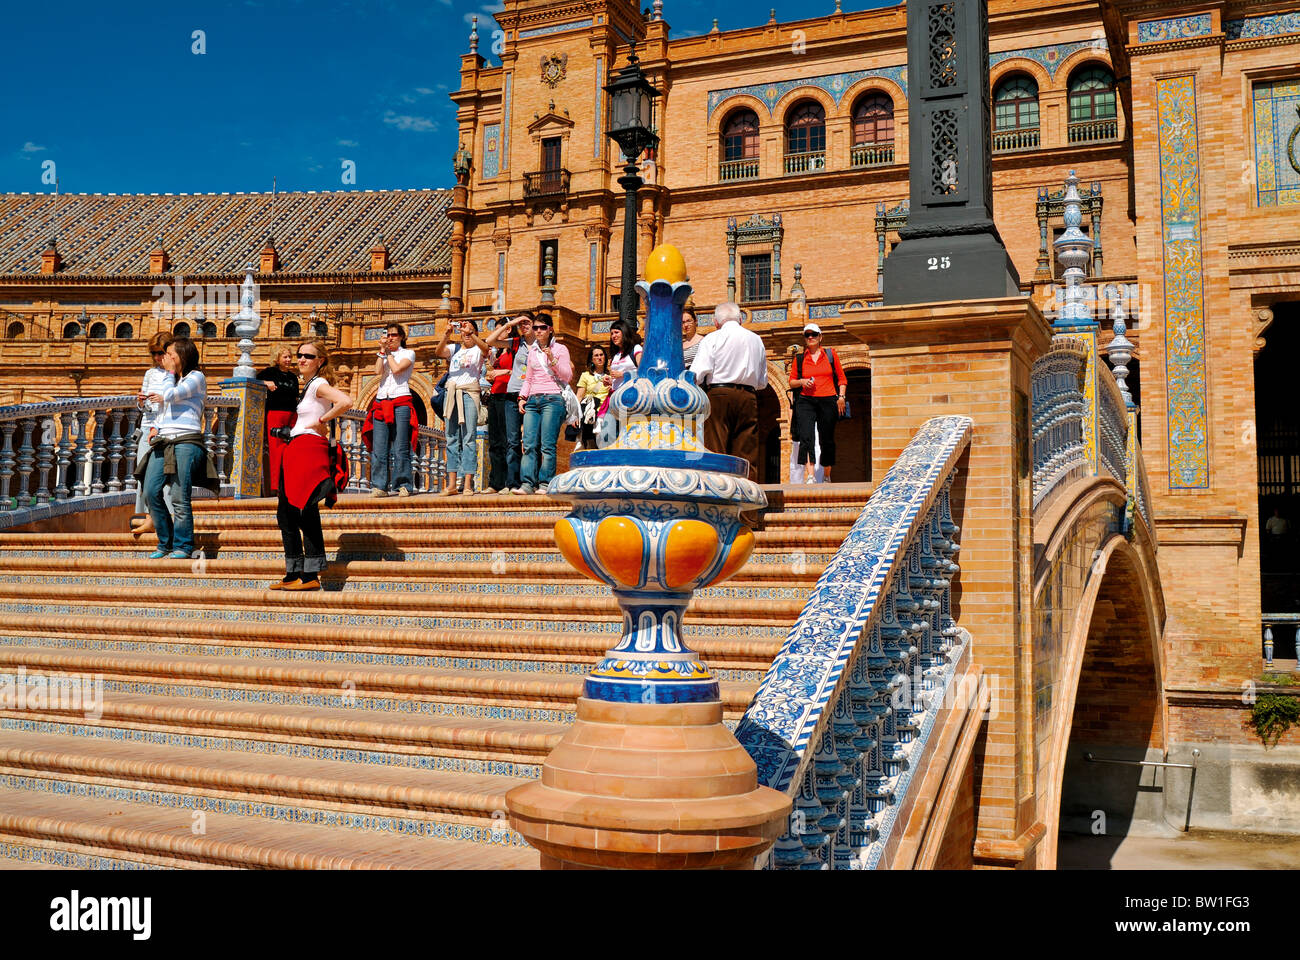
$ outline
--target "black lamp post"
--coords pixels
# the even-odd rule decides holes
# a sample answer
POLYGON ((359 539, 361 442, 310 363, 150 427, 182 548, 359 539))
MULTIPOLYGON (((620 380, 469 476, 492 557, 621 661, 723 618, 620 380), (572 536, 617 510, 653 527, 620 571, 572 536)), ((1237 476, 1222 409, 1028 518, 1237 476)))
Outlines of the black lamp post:
POLYGON ((620 318, 636 329, 636 294, 635 289, 637 266, 636 237, 637 191, 644 182, 639 175, 638 160, 643 151, 657 146, 659 138, 653 131, 654 99, 661 94, 645 77, 640 66, 633 42, 628 64, 617 72, 605 89, 611 96, 611 126, 606 134, 620 146, 625 161, 624 174, 617 182, 625 191, 622 280, 620 290, 620 318))

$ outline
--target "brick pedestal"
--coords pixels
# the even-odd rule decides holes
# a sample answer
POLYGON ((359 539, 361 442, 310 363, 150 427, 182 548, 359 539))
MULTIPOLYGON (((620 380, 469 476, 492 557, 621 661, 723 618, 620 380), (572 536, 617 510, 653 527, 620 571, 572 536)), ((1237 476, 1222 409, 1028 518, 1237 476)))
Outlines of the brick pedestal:
POLYGON ((1039 310, 1027 298, 1013 298, 879 308, 841 313, 846 330, 869 345, 872 363, 872 476, 883 476, 924 421, 940 415, 966 415, 974 420, 972 442, 952 489, 953 516, 961 527, 961 574, 954 593, 955 618, 974 638, 974 658, 988 676, 994 701, 981 758, 974 771, 979 799, 976 815, 975 863, 984 866, 1017 867, 1027 864, 1044 829, 1035 820, 1032 679, 1032 472, 1030 410, 1032 364, 1050 346, 1051 330, 1039 310))
POLYGON ((720 702, 677 704, 612 703, 583 698, 578 701, 577 720, 544 763, 541 779, 513 789, 507 797, 512 826, 543 854, 543 868, 749 869, 785 829, 792 802, 782 794, 757 784, 756 765, 722 722, 723 710, 720 702))
POLYGON ((229 478, 236 499, 262 497, 263 457, 266 439, 266 426, 265 409, 267 390, 262 381, 245 378, 232 378, 219 381, 222 396, 239 398, 239 410, 231 438, 231 456, 229 478))

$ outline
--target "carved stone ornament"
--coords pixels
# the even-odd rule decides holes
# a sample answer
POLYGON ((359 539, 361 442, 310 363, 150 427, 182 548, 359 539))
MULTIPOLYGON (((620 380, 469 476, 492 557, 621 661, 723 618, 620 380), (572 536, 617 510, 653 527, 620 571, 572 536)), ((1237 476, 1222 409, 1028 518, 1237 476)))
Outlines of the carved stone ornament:
POLYGON ((568 54, 552 54, 541 58, 541 81, 554 89, 566 77, 568 54))

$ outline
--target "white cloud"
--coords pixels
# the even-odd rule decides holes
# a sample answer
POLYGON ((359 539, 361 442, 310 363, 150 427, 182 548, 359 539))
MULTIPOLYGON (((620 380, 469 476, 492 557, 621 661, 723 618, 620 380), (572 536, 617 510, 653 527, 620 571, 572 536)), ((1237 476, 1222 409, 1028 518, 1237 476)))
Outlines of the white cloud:
POLYGON ((31 141, 26 141, 21 149, 21 153, 30 154, 44 151, 48 148, 38 145, 31 141))
POLYGON ((414 89, 416 93, 422 96, 427 96, 435 93, 435 90, 427 87, 418 87, 414 89))
POLYGON ((359 146, 359 142, 349 139, 340 139, 336 141, 336 145, 345 147, 354 148, 359 146))
POLYGON ((398 114, 391 110, 384 113, 383 122, 403 131, 424 132, 435 132, 438 128, 438 124, 433 118, 403 114, 398 114))

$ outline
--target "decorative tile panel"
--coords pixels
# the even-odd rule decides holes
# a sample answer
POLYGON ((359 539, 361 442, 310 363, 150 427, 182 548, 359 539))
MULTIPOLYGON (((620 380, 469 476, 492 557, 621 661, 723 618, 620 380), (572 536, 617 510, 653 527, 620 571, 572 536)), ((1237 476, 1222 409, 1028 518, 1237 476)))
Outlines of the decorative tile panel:
POLYGON ((767 107, 770 115, 778 101, 788 93, 799 88, 816 88, 828 93, 838 105, 846 90, 862 79, 881 78, 890 80, 897 84, 906 92, 907 84, 907 66, 899 65, 866 70, 848 72, 762 84, 756 84, 710 91, 708 102, 708 115, 711 117, 716 108, 728 99, 738 95, 749 95, 762 101, 767 107))
POLYGON ((1100 55, 1106 55, 1108 47, 1104 38, 1099 38, 1095 40, 1079 41, 990 53, 990 68, 1008 60, 1017 58, 1032 60, 1046 69, 1052 79, 1062 63, 1080 49, 1091 48, 1100 55))
POLYGON ((482 173, 483 179, 491 179, 497 177, 500 172, 501 150, 501 123, 485 125, 483 131, 483 162, 482 173))
POLYGON ((508 73, 505 78, 503 99, 502 126, 501 169, 508 170, 510 162, 509 145, 509 134, 511 119, 511 101, 513 73, 508 73))
POLYGON ((1138 26, 1138 43, 1151 43, 1194 38, 1212 34, 1212 16, 1208 12, 1189 16, 1141 22, 1138 26))
POLYGON ((1257 202, 1260 207, 1282 206, 1300 203, 1300 153, 1297 149, 1297 141, 1300 137, 1300 79, 1255 83, 1253 90, 1253 109, 1257 202))
POLYGON ((1169 448, 1169 485, 1171 490, 1205 489, 1209 487, 1208 437, 1204 304, 1198 133, 1194 75, 1160 78, 1156 80, 1164 266, 1165 341, 1169 448))
POLYGON ((584 20, 561 23, 518 31, 517 40, 523 40, 568 31, 588 28, 593 25, 593 21, 589 18, 584 20))
POLYGON ((840 316, 842 305, 838 304, 815 304, 809 305, 808 311, 810 319, 824 319, 837 318, 840 316))
POLYGON ((1227 21, 1225 25, 1225 34, 1229 40, 1246 39, 1257 39, 1300 34, 1300 12, 1291 12, 1265 16, 1251 17, 1227 21))

